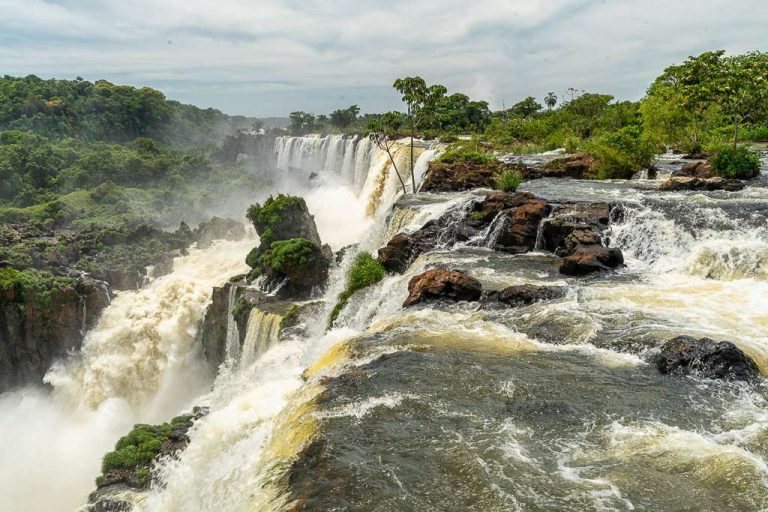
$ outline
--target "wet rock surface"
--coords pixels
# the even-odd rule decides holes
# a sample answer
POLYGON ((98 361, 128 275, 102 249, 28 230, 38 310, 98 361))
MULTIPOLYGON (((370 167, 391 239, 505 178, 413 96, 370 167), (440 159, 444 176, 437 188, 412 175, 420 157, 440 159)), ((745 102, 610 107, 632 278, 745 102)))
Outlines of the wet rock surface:
POLYGON ((412 278, 408 286, 409 295, 403 305, 406 307, 428 301, 438 300, 459 301, 478 301, 482 294, 482 287, 479 281, 462 272, 454 270, 433 269, 412 278))
POLYGON ((688 336, 679 336, 665 343, 656 361, 657 367, 661 373, 673 375, 691 375, 703 378, 748 381, 756 380, 760 377, 760 373, 754 361, 731 342, 725 341, 717 341, 707 338, 696 339, 688 336))
POLYGON ((541 249, 551 252, 561 257, 571 257, 560 269, 563 274, 578 275, 615 268, 624 263, 620 250, 607 248, 612 205, 605 203, 549 203, 528 193, 490 192, 482 199, 471 204, 468 210, 453 210, 412 233, 398 233, 378 253, 378 260, 390 272, 403 273, 418 256, 439 247, 448 248, 457 243, 486 247, 498 251, 513 254, 522 254, 541 249))
POLYGON ((568 291, 565 287, 551 286, 539 286, 526 284, 524 285, 516 285, 510 286, 498 292, 494 292, 490 297, 510 307, 520 307, 529 305, 540 302, 558 299, 564 297, 568 291))
POLYGON ((584 275, 596 272, 607 271, 619 267, 625 262, 622 253, 619 249, 606 247, 600 245, 595 244, 591 245, 577 245, 573 252, 564 258, 560 266, 560 273, 575 276, 584 275))
POLYGON ((589 177, 595 162, 593 158, 583 153, 578 153, 560 158, 557 158, 537 168, 528 168, 523 175, 527 179, 554 178, 585 179, 589 177))
POLYGON ((734 191, 739 191, 745 188, 745 184, 741 180, 735 179, 729 179, 718 177, 703 178, 690 176, 677 176, 669 179, 660 185, 659 190, 666 191, 713 191, 717 190, 734 191))
POLYGON ((107 283, 86 277, 80 277, 67 284, 51 282, 49 286, 40 288, 27 288, 11 287, 0 291, 0 392, 27 384, 41 384, 43 377, 55 360, 65 357, 69 352, 80 348, 87 330, 95 324, 101 312, 110 303, 110 291, 107 283))

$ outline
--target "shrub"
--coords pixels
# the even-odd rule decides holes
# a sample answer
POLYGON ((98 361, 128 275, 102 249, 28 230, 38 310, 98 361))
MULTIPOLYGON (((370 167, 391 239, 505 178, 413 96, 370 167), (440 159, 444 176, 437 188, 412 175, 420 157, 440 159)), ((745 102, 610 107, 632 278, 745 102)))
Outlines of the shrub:
POLYGON ((653 158, 657 152, 653 144, 643 139, 640 128, 636 126, 627 126, 615 132, 608 132, 598 137, 585 142, 582 149, 587 153, 595 158, 594 172, 592 178, 603 179, 630 179, 634 173, 651 165, 653 158))
POLYGON ((747 148, 742 146, 735 147, 729 146, 724 146, 719 149, 716 155, 712 160, 713 169, 716 174, 725 178, 748 179, 756 177, 760 172, 760 161, 758 155, 747 148))
POLYGON ((172 419, 170 423, 165 423, 158 425, 137 424, 127 435, 119 439, 115 446, 115 450, 106 454, 102 462, 102 472, 106 473, 115 469, 131 470, 142 467, 146 468, 160 452, 163 446, 169 439, 173 428, 190 420, 192 416, 180 416, 172 419))
POLYGON ((438 158, 437 162, 449 164, 469 164, 488 165, 494 162, 494 158, 482 153, 470 149, 465 147, 461 147, 449 150, 438 158))
POLYGON ((346 289, 339 295, 337 304, 334 307, 329 318, 329 327, 331 327, 344 307, 348 304, 349 299, 355 292, 373 285, 382 280, 386 276, 386 271, 379 261, 372 257, 370 253, 364 252, 357 255, 347 275, 347 280, 346 289))
POLYGON ((270 267, 275 271, 283 271, 289 268, 294 268, 301 267, 309 263, 311 256, 319 250, 312 241, 302 238, 295 238, 293 239, 276 241, 271 244, 269 249, 265 252, 261 258, 261 264, 266 267, 270 267))
POLYGON ((470 213, 469 218, 474 221, 483 221, 484 217, 483 213, 479 211, 474 211, 470 213))
POLYGON ((249 267, 254 268, 258 267, 259 265, 261 254, 258 247, 254 247, 247 255, 245 261, 249 267))
POLYGON ((523 180, 522 175, 518 171, 508 170, 496 177, 495 182, 495 189, 507 192, 515 192, 523 180))

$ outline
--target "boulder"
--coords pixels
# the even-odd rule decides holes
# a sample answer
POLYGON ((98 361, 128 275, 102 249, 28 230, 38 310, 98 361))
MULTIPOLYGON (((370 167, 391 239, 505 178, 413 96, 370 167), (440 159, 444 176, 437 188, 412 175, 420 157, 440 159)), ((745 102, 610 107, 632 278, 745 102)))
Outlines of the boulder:
POLYGON ((257 272, 266 277, 266 286, 276 292, 282 298, 306 298, 325 283, 334 255, 330 247, 322 244, 313 218, 309 213, 304 198, 282 195, 271 197, 262 205, 257 204, 250 207, 247 214, 260 237, 261 243, 249 253, 245 262, 257 272))
POLYGON ((672 173, 672 177, 694 177, 706 179, 715 177, 712 164, 706 161, 695 161, 693 162, 685 163, 681 169, 672 173))
POLYGON ((248 210, 247 216, 252 222, 261 240, 260 250, 262 253, 269 249, 273 241, 301 238, 309 240, 319 247, 323 246, 313 217, 309 212, 307 205, 303 198, 292 196, 286 196, 281 194, 276 197, 271 197, 261 205, 252 205, 248 210))
POLYGON ((526 306, 538 302, 557 299, 565 296, 567 288, 554 286, 540 286, 525 284, 527 285, 516 285, 510 286, 498 292, 495 296, 497 300, 509 306, 515 307, 526 306))
POLYGON ((611 206, 605 203, 576 203, 556 205, 548 219, 543 223, 542 234, 544 248, 560 256, 565 256, 574 251, 577 244, 588 245, 602 243, 602 233, 608 228, 611 206))
POLYGON ((595 272, 609 270, 616 268, 624 263, 623 254, 619 249, 606 247, 599 245, 578 245, 571 254, 563 258, 559 270, 562 274, 575 276, 584 275, 595 272))
POLYGON ((479 281, 460 271, 440 269, 432 269, 416 276, 411 279, 408 286, 409 295, 403 305, 405 307, 432 300, 469 301, 478 301, 482 294, 482 287, 479 281))
POLYGON ((551 207, 545 202, 541 200, 532 200, 514 208, 505 210, 497 216, 491 228, 487 245, 495 250, 516 254, 525 253, 534 250, 541 221, 551 212, 551 207))
POLYGON ((591 173, 594 165, 594 159, 588 155, 583 153, 576 153, 576 154, 552 160, 539 169, 533 171, 537 176, 530 177, 556 178, 563 178, 580 179, 588 177, 591 173))
POLYGON ((704 179, 696 177, 679 177, 673 177, 664 182, 660 185, 659 190, 664 191, 713 191, 717 190, 734 191, 738 191, 745 188, 745 184, 741 181, 737 179, 727 179, 719 177, 704 179))
POLYGON ((204 248, 208 247, 215 240, 230 240, 235 241, 242 240, 246 235, 245 228, 241 222, 233 219, 217 217, 213 217, 210 221, 200 224, 193 233, 194 240, 197 241, 199 247, 204 248))
POLYGON ((682 159, 687 160, 706 160, 712 156, 712 154, 710 153, 704 152, 698 151, 700 152, 695 152, 682 156, 682 159))
POLYGON ((703 378, 748 381, 757 379, 760 375, 759 369, 753 360, 731 342, 725 341, 717 341, 707 338, 698 339, 688 336, 679 336, 664 344, 656 362, 659 370, 662 374, 681 375, 694 375, 703 378))

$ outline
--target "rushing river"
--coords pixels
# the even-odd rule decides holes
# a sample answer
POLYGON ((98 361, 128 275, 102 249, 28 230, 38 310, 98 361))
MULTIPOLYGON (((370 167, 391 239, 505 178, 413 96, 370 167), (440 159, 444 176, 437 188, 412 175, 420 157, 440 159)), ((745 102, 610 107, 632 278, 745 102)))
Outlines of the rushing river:
MULTIPOLYGON (((353 511, 538 510, 752 511, 768 509, 768 389, 762 385, 661 376, 650 360, 665 341, 680 334, 732 341, 755 359, 764 374, 768 374, 768 164, 760 177, 741 192, 659 192, 657 179, 601 182, 544 179, 525 183, 521 188, 549 200, 608 202, 619 206, 610 241, 624 252, 627 266, 616 272, 579 278, 560 276, 554 255, 543 253, 511 255, 471 246, 440 248, 419 257, 404 275, 392 276, 353 296, 333 330, 325 332, 326 318, 341 289, 351 255, 333 272, 322 310, 302 338, 277 341, 274 315, 257 314, 248 321, 248 358, 222 369, 209 391, 199 393, 193 403, 209 406, 211 412, 194 426, 187 449, 161 468, 162 483, 137 500, 135 510, 166 512, 206 511, 319 510, 353 511), (470 304, 431 304, 402 309, 410 277, 436 265, 465 270, 491 291, 515 284, 555 284, 569 289, 564 298, 515 309, 470 304)), ((397 199, 397 185, 372 147, 343 140, 278 140, 278 162, 310 171, 336 169, 345 187, 320 188, 310 205, 319 220, 320 235, 338 247, 356 239, 360 250, 375 250, 397 231, 411 231, 450 210, 462 208, 474 194, 416 194, 397 199), (323 209, 322 193, 334 198, 350 197, 352 207, 323 209)), ((113 383, 96 378, 96 391, 82 392, 82 382, 93 382, 87 361, 104 355, 103 343, 53 375, 59 404, 76 396, 87 402, 124 389, 124 374, 113 383)), ((149 389, 139 388, 145 403, 179 372, 164 372, 149 389)), ((192 401, 186 397, 173 403, 179 407, 192 401)))

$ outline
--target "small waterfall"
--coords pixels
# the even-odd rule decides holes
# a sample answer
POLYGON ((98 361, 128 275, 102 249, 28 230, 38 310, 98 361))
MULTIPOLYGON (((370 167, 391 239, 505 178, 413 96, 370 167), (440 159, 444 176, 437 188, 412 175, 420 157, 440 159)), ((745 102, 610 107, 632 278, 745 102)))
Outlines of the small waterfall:
POLYGON ((239 363, 241 368, 249 366, 263 353, 268 349, 277 341, 280 329, 280 323, 283 318, 279 315, 265 312, 255 306, 250 312, 244 341, 239 363))
POLYGON ((234 361, 238 360, 240 353, 240 339, 239 330, 233 314, 236 299, 237 287, 235 286, 230 286, 228 296, 226 338, 226 349, 227 359, 234 361))

